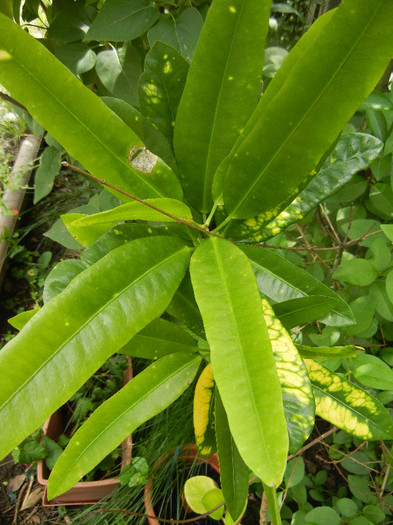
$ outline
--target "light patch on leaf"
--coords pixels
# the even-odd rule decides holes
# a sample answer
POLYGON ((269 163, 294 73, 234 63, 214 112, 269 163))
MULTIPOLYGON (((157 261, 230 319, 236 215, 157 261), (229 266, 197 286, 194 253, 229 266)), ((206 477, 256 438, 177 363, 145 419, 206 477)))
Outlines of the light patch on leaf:
POLYGON ((130 150, 128 158, 129 164, 135 169, 142 173, 151 173, 156 165, 157 163, 158 157, 152 153, 144 147, 137 147, 134 145, 130 150))
POLYGON ((214 442, 214 431, 212 427, 213 423, 214 391, 215 385, 210 362, 200 375, 195 389, 194 400, 194 408, 193 412, 195 439, 200 455, 208 457, 214 452, 213 448, 214 442))
POLYGON ((164 66, 164 70, 163 68, 164 74, 168 74, 172 72, 172 66, 170 61, 168 60, 167 60, 164 66))
POLYGON ((8 60, 12 59, 12 58, 11 54, 4 50, 0 50, 0 60, 8 60))

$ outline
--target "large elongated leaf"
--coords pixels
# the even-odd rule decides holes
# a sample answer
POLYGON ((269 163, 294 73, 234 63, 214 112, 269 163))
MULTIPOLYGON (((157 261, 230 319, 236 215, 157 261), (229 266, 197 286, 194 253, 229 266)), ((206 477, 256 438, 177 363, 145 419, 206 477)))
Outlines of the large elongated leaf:
POLYGON ((393 53, 393 43, 385 37, 393 22, 393 3, 389 0, 344 0, 338 9, 330 12, 313 25, 291 52, 267 89, 254 113, 223 167, 225 174, 223 185, 225 207, 230 216, 236 218, 249 218, 274 209, 276 214, 316 173, 316 169, 321 159, 360 104, 373 88, 384 71, 393 53), (375 56, 375 60, 370 61, 370 55, 375 56))
POLYGON ((31 114, 67 151, 70 155, 80 161, 87 170, 117 187, 141 197, 156 197, 169 196, 182 199, 182 192, 179 183, 172 171, 160 159, 154 158, 146 169, 127 159, 137 153, 142 144, 140 138, 92 92, 86 87, 41 44, 4 15, 0 14, 0 83, 20 102, 25 105, 31 114))
POLYGON ((253 242, 260 242, 277 234, 290 225, 304 218, 320 202, 325 200, 334 194, 344 185, 349 182, 355 173, 369 166, 370 162, 378 156, 383 147, 383 143, 378 139, 370 135, 362 133, 349 133, 342 136, 318 173, 300 193, 273 221, 266 223, 268 219, 265 214, 243 221, 232 221, 226 231, 226 235, 234 239, 239 238, 253 242))
POLYGON ((393 425, 390 415, 380 402, 361 388, 351 383, 322 365, 312 360, 306 359, 305 361, 314 390, 316 409, 316 414, 349 433, 364 440, 381 440, 393 438, 393 425))
POLYGON ((190 202, 198 209, 205 212, 209 211, 212 203, 211 188, 214 173, 220 162, 228 153, 257 104, 264 56, 263 50, 267 31, 271 0, 234 0, 229 3, 225 0, 216 0, 210 8, 199 39, 192 62, 175 124, 174 141, 175 151, 185 191, 190 202))
POLYGON ((280 483, 285 467, 288 444, 288 437, 285 422, 280 384, 263 315, 262 307, 255 279, 250 262, 244 254, 230 242, 219 238, 213 237, 200 244, 193 255, 190 270, 195 296, 201 312, 211 352, 211 359, 213 374, 228 417, 229 425, 240 454, 248 466, 268 485, 280 483))
POLYGON ((336 294, 329 288, 306 272, 275 253, 266 249, 250 246, 241 247, 251 261, 257 280, 258 288, 264 295, 273 300, 279 302, 287 301, 296 298, 317 295, 323 296, 337 300, 337 306, 333 308, 332 312, 320 320, 329 325, 340 326, 354 323, 353 315, 348 305, 336 294))
POLYGON ((333 308, 339 304, 337 300, 333 297, 328 297, 320 295, 308 295, 310 296, 301 297, 274 304, 274 310, 276 315, 285 328, 288 329, 305 324, 310 321, 322 318, 327 314, 333 310, 333 308))
POLYGON ((47 303, 0 353, 0 367, 2 374, 0 389, 0 425, 2 432, 0 447, 0 458, 4 456, 65 402, 96 370, 104 361, 165 309, 185 272, 189 257, 189 249, 176 239, 168 237, 155 237, 136 240, 118 248, 75 277, 64 291, 47 303))
POLYGON ((193 290, 190 279, 188 274, 187 274, 175 294, 167 310, 169 314, 180 320, 190 329, 199 336, 205 338, 204 327, 200 312, 196 303, 193 290))
POLYGON ((177 50, 170 46, 161 42, 157 41, 146 56, 144 72, 139 80, 138 89, 139 106, 142 113, 160 132, 172 142, 173 132, 178 106, 181 98, 189 67, 187 61, 181 56, 177 50))
POLYGON ((48 482, 48 498, 51 499, 69 489, 115 448, 131 433, 143 423, 160 412, 179 397, 190 385, 198 369, 201 360, 200 356, 179 353, 175 355, 169 355, 157 361, 135 377, 124 387, 96 410, 73 437, 63 454, 55 465, 48 482))
POLYGON ((235 524, 244 511, 247 501, 249 473, 249 469, 241 457, 231 434, 226 413, 219 394, 216 394, 215 413, 216 435, 220 469, 220 477, 222 490, 226 506, 235 524))
POLYGON ((262 301, 265 319, 281 384, 285 415, 289 437, 289 452, 293 454, 297 452, 310 435, 314 425, 315 411, 314 399, 311 384, 307 374, 307 370, 290 336, 275 316, 273 310, 267 301, 264 298, 262 301))
POLYGON ((151 4, 150 0, 120 0, 107 0, 94 21, 86 35, 86 40, 109 40, 117 42, 132 40, 140 36, 155 23, 159 16, 159 12, 157 8, 151 4))
POLYGON ((195 353, 199 350, 195 341, 183 328, 176 324, 160 318, 153 321, 139 332, 124 346, 118 350, 118 352, 135 357, 156 360, 169 354, 181 352, 195 353))
POLYGON ((62 218, 65 223, 68 230, 78 242, 85 246, 87 246, 91 244, 112 227, 115 223, 130 220, 138 220, 168 222, 178 222, 175 218, 181 218, 187 221, 192 221, 192 214, 188 206, 181 201, 173 199, 161 198, 157 199, 145 199, 144 202, 150 204, 156 208, 151 207, 138 201, 127 203, 106 211, 91 215, 73 214, 62 215, 62 218), (171 216, 166 215, 154 208, 163 210, 170 214, 171 216))

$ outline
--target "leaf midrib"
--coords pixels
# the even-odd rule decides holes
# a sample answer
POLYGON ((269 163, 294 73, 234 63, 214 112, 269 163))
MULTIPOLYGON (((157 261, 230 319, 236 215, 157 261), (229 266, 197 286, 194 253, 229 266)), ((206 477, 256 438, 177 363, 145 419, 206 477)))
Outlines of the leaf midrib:
MULTIPOLYGON (((246 200, 259 182, 265 173, 275 161, 292 137, 302 124, 305 121, 335 80, 337 76, 341 71, 343 67, 350 57, 354 50, 358 45, 361 40, 368 31, 370 26, 380 11, 379 9, 369 20, 367 24, 339 65, 330 80, 319 93, 319 95, 308 108, 299 121, 297 125, 292 128, 287 138, 283 141, 278 149, 271 159, 269 160, 255 180, 250 186, 248 190, 243 192, 243 195, 236 206, 229 215, 231 219, 235 217, 236 213, 246 200)), ((248 137, 252 132, 254 128, 260 123, 257 121, 249 132, 248 137)))
POLYGON ((29 377, 12 395, 8 397, 2 405, 0 405, 0 412, 5 409, 20 392, 39 374, 42 369, 58 355, 69 342, 82 332, 84 328, 102 312, 106 308, 115 301, 118 301, 121 296, 145 277, 163 264, 168 262, 174 257, 178 255, 188 248, 183 247, 146 271, 128 285, 115 297, 113 297, 108 301, 92 315, 76 330, 44 361, 40 367, 35 370, 29 377))
MULTIPOLYGON (((214 239, 212 239, 213 248, 218 270, 221 275, 221 282, 222 282, 224 291, 227 297, 227 304, 228 302, 230 316, 232 320, 232 324, 234 328, 239 350, 239 355, 241 359, 245 378, 247 383, 248 389, 254 410, 255 416, 254 422, 256 419, 259 429, 259 434, 263 443, 263 447, 266 452, 265 458, 269 465, 272 472, 274 469, 266 442, 262 424, 257 407, 256 402, 247 368, 244 363, 243 348, 234 311, 232 306, 231 295, 225 275, 223 264, 214 239)), ((213 347, 211 347, 211 351, 213 351, 213 347)))

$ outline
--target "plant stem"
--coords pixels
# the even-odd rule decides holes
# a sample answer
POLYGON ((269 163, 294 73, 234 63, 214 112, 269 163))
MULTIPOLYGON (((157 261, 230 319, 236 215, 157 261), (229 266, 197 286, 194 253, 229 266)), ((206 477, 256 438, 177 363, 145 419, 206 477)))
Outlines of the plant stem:
POLYGON ((205 221, 204 224, 204 226, 209 227, 212 219, 217 209, 218 205, 217 203, 214 203, 213 207, 209 215, 205 221))
POLYGON ((8 95, 4 93, 0 92, 0 99, 2 99, 22 109, 27 111, 26 107, 21 104, 14 99, 8 95))
POLYGON ((132 199, 137 201, 154 210, 166 216, 171 218, 175 221, 179 223, 189 227, 197 230, 207 235, 218 237, 222 237, 208 230, 208 229, 175 216, 168 212, 159 208, 148 202, 113 185, 109 183, 102 179, 98 178, 84 170, 70 164, 66 161, 62 161, 62 166, 69 168, 82 174, 88 177, 102 185, 110 188, 132 199))

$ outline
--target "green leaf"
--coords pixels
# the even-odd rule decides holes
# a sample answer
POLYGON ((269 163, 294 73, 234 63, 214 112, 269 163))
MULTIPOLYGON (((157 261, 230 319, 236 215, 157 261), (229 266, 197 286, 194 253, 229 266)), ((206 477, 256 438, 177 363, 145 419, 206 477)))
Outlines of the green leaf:
POLYGON ((140 55, 136 49, 129 43, 125 43, 122 47, 108 49, 100 52, 97 56, 97 61, 95 69, 100 80, 107 90, 116 97, 123 100, 127 103, 137 105, 138 101, 137 90, 138 79, 142 73, 142 67, 140 55))
MULTIPOLYGON (((61 216, 68 230, 77 241, 84 246, 88 246, 98 239, 101 235, 110 229, 115 223, 131 220, 138 220, 168 222, 178 222, 174 218, 170 217, 143 203, 134 201, 103 212, 91 215, 70 214, 61 216)), ((163 210, 170 214, 174 217, 181 218, 187 221, 192 221, 192 214, 187 205, 180 201, 173 199, 159 198, 157 199, 145 199, 144 202, 163 210)))
POLYGON ((148 32, 148 40, 151 48, 157 40, 169 45, 179 51, 184 58, 189 62, 191 62, 201 29, 203 25, 203 18, 197 9, 192 7, 184 9, 178 17, 174 17, 171 12, 169 15, 161 14, 158 21, 148 32))
POLYGON ((183 352, 194 353, 199 351, 195 341, 183 328, 176 324, 159 318, 154 320, 134 336, 127 344, 118 350, 119 353, 141 358, 155 360, 172 353, 183 352))
POLYGON ((0 458, 4 456, 25 437, 35 430, 89 378, 105 360, 156 317, 167 307, 186 270, 189 257, 189 249, 176 239, 168 237, 152 237, 133 241, 114 250, 91 267, 74 278, 64 291, 45 305, 31 320, 20 333, 3 348, 0 354, 0 367, 4 375, 0 388, 0 425, 3 430, 0 448, 0 458))
POLYGON ((322 507, 318 507, 311 510, 305 517, 305 523, 311 523, 314 525, 341 525, 341 519, 335 510, 329 507, 323 506, 322 507))
POLYGON ((164 357, 144 370, 130 381, 118 392, 96 410, 72 438, 65 451, 56 464, 48 481, 48 498, 52 499, 57 495, 62 494, 70 488, 143 423, 160 412, 177 399, 190 385, 198 369, 201 360, 200 356, 179 353, 164 357))
POLYGON ((249 239, 255 242, 260 242, 277 234, 290 225, 302 219, 321 202, 325 201, 343 186, 350 181, 355 173, 369 166, 370 162, 378 156, 383 147, 383 143, 373 136, 362 133, 347 133, 342 136, 330 154, 317 174, 291 203, 272 221, 265 225, 266 218, 265 214, 243 222, 235 221, 227 231, 228 235, 249 239))
POLYGON ((140 77, 138 85, 138 94, 140 111, 152 124, 157 129, 172 142, 173 132, 178 106, 181 98, 189 67, 185 59, 173 48, 157 40, 146 56, 144 73, 140 77))
POLYGON ((51 44, 56 46, 81 41, 84 37, 96 12, 96 9, 86 8, 80 4, 59 5, 59 9, 54 13, 55 17, 51 21, 45 36, 51 44))
POLYGON ((351 499, 347 498, 341 498, 337 500, 336 504, 339 511, 344 517, 352 517, 356 515, 358 511, 358 509, 356 503, 351 499))
POLYGON ((348 327, 345 332, 349 335, 355 335, 363 333, 370 325, 373 321, 375 310, 375 302, 374 298, 370 295, 364 295, 359 297, 349 304, 354 315, 356 324, 348 327))
POLYGON ((109 97, 101 97, 105 104, 121 118, 125 124, 139 136, 148 149, 159 157, 175 171, 177 171, 176 163, 173 154, 171 145, 166 137, 160 132, 136 109, 122 100, 109 97))
POLYGON ((106 40, 118 42, 133 40, 140 36, 152 26, 156 22, 159 17, 159 12, 157 8, 151 4, 149 0, 131 0, 106 0, 86 35, 86 40, 106 40))
POLYGON ((64 450, 54 441, 48 437, 49 436, 44 435, 42 440, 42 444, 47 452, 45 459, 45 463, 49 470, 53 469, 56 462, 64 450))
POLYGON ((216 439, 214 429, 215 384, 211 368, 211 362, 203 370, 198 379, 195 389, 193 405, 193 420, 196 446, 200 455, 204 457, 210 457, 216 450, 216 439))
POLYGON ((322 158, 357 108, 374 87, 384 71, 393 53, 393 44, 384 37, 393 22, 393 4, 388 0, 378 0, 371 3, 366 0, 348 0, 316 21, 291 52, 269 85, 258 106, 228 157, 220 168, 222 171, 225 209, 232 218, 251 218, 266 212, 266 220, 273 213, 277 215, 298 192, 313 177, 322 158), (369 62, 370 53, 378 57, 376 61, 369 62))
POLYGON ((87 215, 78 213, 69 213, 71 214, 62 215, 61 219, 69 232, 75 240, 83 246, 88 246, 92 244, 104 234, 112 228, 112 224, 108 223, 102 223, 94 224, 87 228, 83 228, 72 227, 73 223, 80 219, 84 218, 87 215))
POLYGON ((393 439, 393 424, 388 412, 380 402, 361 388, 351 383, 313 360, 306 359, 305 361, 313 387, 316 406, 316 414, 349 433, 364 440, 374 440, 393 439))
POLYGON ((332 273, 332 278, 338 280, 361 286, 367 286, 374 282, 378 275, 378 273, 374 266, 368 261, 364 259, 357 258, 348 252, 344 252, 339 267, 332 273))
POLYGON ((12 19, 13 17, 13 0, 3 0, 0 4, 0 12, 4 14, 6 16, 12 19))
POLYGON ((35 174, 34 183, 34 204, 50 193, 53 187, 55 177, 60 173, 61 165, 62 152, 53 147, 47 147, 41 156, 40 160, 40 164, 35 174))
POLYGON ((33 310, 24 311, 9 319, 8 318, 8 323, 15 328, 20 331, 27 323, 40 309, 38 306, 37 308, 31 309, 33 310))
POLYGON ((251 246, 241 247, 251 261, 257 280, 258 288, 264 295, 274 301, 281 302, 302 297, 317 295, 328 297, 338 301, 337 305, 330 314, 321 319, 325 324, 336 326, 340 326, 353 324, 353 315, 348 305, 336 294, 329 288, 313 277, 307 272, 296 266, 275 253, 266 249, 251 246))
POLYGON ((393 369, 385 363, 376 356, 359 352, 353 362, 353 375, 363 385, 379 390, 393 390, 393 369))
POLYGON ((195 300, 194 294, 189 275, 187 274, 175 294, 167 310, 168 313, 177 319, 181 321, 191 330, 196 334, 205 339, 204 327, 201 315, 195 300))
POLYGON ((228 241, 215 237, 211 237, 198 246, 192 258, 190 269, 195 296, 202 315, 210 348, 213 373, 228 418, 230 429, 241 456, 250 469, 268 485, 280 483, 285 469, 288 441, 279 380, 263 315, 262 306, 251 265, 244 253, 228 241))
POLYGON ((390 184, 381 182, 373 185, 371 187, 369 195, 369 202, 366 203, 368 209, 379 217, 389 220, 393 219, 393 191, 390 184))
POLYGON ((275 316, 272 308, 264 298, 262 301, 265 321, 268 329, 268 333, 281 385, 283 399, 284 411, 289 438, 289 451, 292 455, 297 452, 310 435, 314 425, 315 413, 313 392, 306 368, 290 336, 275 316))
MULTIPOLYGON (((137 153, 142 145, 141 141, 124 122, 106 107, 104 103, 36 40, 6 17, 0 14, 0 47, 2 54, 0 73, 0 83, 20 102, 25 105, 33 117, 76 159, 90 172, 109 183, 142 198, 168 196, 181 199, 182 195, 180 185, 172 171, 157 158, 152 159, 151 165, 145 168, 127 159, 137 153)), ((120 196, 124 201, 127 197, 120 196)))
POLYGON ((285 473, 284 478, 286 486, 289 488, 293 487, 299 484, 303 480, 305 473, 305 466, 303 458, 301 456, 290 460, 287 464, 286 472, 285 473))
POLYGON ((227 509, 235 523, 242 515, 247 504, 249 473, 249 469, 240 455, 231 433, 228 422, 227 416, 219 394, 217 392, 215 407, 215 420, 217 444, 220 469, 220 476, 222 491, 227 509))
POLYGON ((357 356, 356 350, 361 350, 361 348, 353 345, 342 346, 326 347, 322 346, 316 347, 312 347, 304 345, 296 344, 296 347, 303 358, 321 359, 340 358, 349 358, 357 356))
POLYGON ((74 278, 87 268, 87 265, 79 259, 69 259, 60 262, 55 266, 46 278, 44 287, 43 296, 44 304, 55 297, 67 287, 74 278))
POLYGON ((80 75, 94 68, 96 61, 96 56, 93 50, 88 47, 87 45, 80 42, 73 43, 70 43, 56 48, 55 55, 70 71, 76 75, 80 75))
POLYGON ((281 302, 274 305, 274 312, 286 329, 288 329, 306 324, 307 322, 322 318, 336 307, 338 306, 338 301, 333 297, 328 297, 320 295, 309 295, 311 296, 302 297, 281 302))
MULTIPOLYGON (((217 486, 212 478, 205 476, 194 476, 186 480, 184 487, 184 496, 187 503, 194 512, 199 514, 203 514, 220 504, 223 500, 223 495, 221 490, 217 486)), ((212 519, 220 520, 224 511, 223 505, 210 515, 212 519)))
POLYGON ((226 156, 257 104, 264 56, 263 52, 268 26, 270 0, 233 0, 229 3, 225 0, 216 0, 210 8, 197 45, 178 112, 175 126, 174 139, 175 152, 185 193, 191 204, 203 212, 209 212, 213 201, 211 194, 213 175, 222 159, 226 156))

